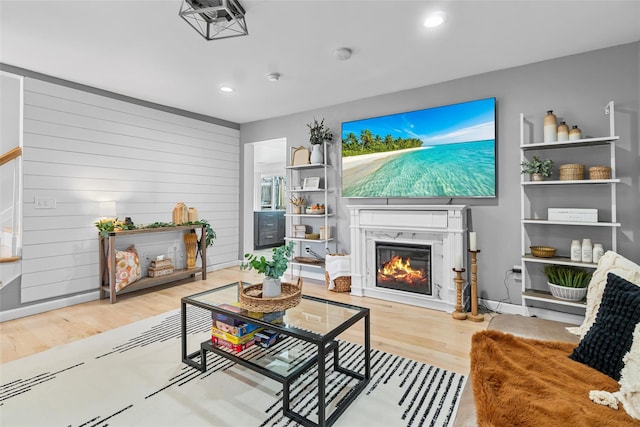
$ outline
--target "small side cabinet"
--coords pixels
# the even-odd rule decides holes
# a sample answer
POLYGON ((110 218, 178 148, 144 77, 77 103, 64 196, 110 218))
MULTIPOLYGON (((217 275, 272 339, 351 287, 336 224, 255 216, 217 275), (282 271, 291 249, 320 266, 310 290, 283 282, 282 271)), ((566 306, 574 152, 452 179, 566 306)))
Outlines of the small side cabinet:
POLYGON ((254 214, 254 249, 260 249, 285 245, 284 244, 285 232, 285 222, 284 211, 256 211, 254 214))

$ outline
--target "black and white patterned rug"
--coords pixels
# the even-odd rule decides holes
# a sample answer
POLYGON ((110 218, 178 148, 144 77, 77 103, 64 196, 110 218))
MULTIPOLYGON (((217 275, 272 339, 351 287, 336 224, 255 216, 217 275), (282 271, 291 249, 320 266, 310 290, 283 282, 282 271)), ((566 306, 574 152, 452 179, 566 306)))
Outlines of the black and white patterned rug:
MULTIPOLYGON (((180 312, 173 311, 11 362, 0 365, 0 426, 69 426, 73 427, 106 426, 214 426, 218 427, 273 426, 298 426, 282 414, 281 387, 279 383, 210 353, 207 358, 207 372, 203 373, 181 363, 180 312)), ((460 395, 466 380, 465 376, 377 350, 371 350, 372 381, 334 425, 343 427, 362 426, 447 426, 453 424, 460 395)), ((313 419, 317 402, 314 398, 314 369, 301 376, 291 388, 292 409, 313 419)), ((210 334, 211 321, 210 312, 191 307, 189 314, 189 351, 195 351, 210 334)), ((331 370, 331 364, 327 364, 327 394, 330 408, 334 408, 353 385, 349 378, 331 370)), ((362 373, 362 346, 341 341, 340 356, 343 366, 362 373)), ((279 353, 284 348, 294 348, 289 340, 283 340, 267 351, 257 348, 245 349, 246 356, 258 358, 279 353)), ((46 340, 46 329, 38 332, 46 340)), ((306 351, 298 345, 297 352, 306 351)))

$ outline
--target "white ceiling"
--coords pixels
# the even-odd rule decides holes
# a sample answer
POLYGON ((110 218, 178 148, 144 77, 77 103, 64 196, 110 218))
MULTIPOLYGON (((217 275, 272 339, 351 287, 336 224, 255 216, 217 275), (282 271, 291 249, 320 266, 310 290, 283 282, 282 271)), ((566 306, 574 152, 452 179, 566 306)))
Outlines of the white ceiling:
POLYGON ((207 42, 177 15, 182 0, 78 0, 70 1, 0 0, 0 62, 125 95, 239 123, 243 123, 332 105, 375 95, 423 86, 462 77, 640 40, 640 1, 520 0, 485 1, 315 0, 240 0, 245 9, 249 36, 207 42), (421 26, 427 14, 435 10, 444 10, 448 17, 447 22, 436 30, 421 26), (354 54, 349 61, 338 61, 331 55, 335 47, 349 46, 354 54), (227 83, 238 89, 232 94, 221 94, 217 88, 227 83), (267 82, 266 73, 279 72, 282 76, 278 83, 267 82))

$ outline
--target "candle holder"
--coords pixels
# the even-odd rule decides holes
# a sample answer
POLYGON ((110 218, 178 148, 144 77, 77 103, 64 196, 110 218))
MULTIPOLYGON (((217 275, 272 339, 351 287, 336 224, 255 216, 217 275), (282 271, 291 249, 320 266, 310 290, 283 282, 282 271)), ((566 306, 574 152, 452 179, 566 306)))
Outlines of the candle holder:
POLYGON ((481 251, 479 250, 468 250, 471 255, 471 313, 467 316, 469 320, 477 322, 484 322, 484 315, 478 313, 477 281, 477 255, 481 251))
POLYGON ((465 272, 465 269, 459 269, 453 268, 452 270, 456 273, 456 277, 452 280, 456 283, 456 293, 457 291, 456 299, 456 303, 455 310, 452 314, 452 317, 457 320, 465 320, 468 314, 463 311, 462 302, 462 286, 464 282, 464 279, 462 279, 462 273, 465 272))

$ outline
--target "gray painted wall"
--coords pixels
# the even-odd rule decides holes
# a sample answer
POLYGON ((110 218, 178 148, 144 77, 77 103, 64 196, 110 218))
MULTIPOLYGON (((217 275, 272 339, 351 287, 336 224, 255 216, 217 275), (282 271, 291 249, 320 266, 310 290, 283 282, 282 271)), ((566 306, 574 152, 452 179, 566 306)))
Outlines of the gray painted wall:
MULTIPOLYGON (((619 46, 469 77, 434 85, 369 98, 306 112, 241 125, 241 145, 252 142, 286 137, 289 146, 309 145, 306 123, 321 117, 339 136, 341 122, 491 97, 497 98, 498 170, 498 197, 494 199, 454 199, 452 203, 470 205, 472 214, 470 227, 478 233, 478 246, 482 251, 478 260, 478 282, 480 298, 509 302, 507 288, 512 302, 520 305, 521 283, 504 277, 514 264, 520 264, 520 185, 519 114, 523 113, 538 125, 534 139, 542 141, 542 117, 549 108, 572 124, 579 124, 586 136, 608 136, 608 118, 602 111, 610 100, 616 101, 616 133, 621 137, 617 147, 617 176, 623 181, 617 186, 618 220, 623 225, 618 233, 618 252, 640 263, 640 218, 637 214, 640 203, 639 105, 640 101, 640 42, 619 46)), ((410 203, 433 204, 434 200, 378 199, 339 199, 337 239, 338 250, 350 251, 347 204, 395 204, 410 203)), ((593 165, 602 162, 602 157, 590 152, 581 153, 582 163, 593 165)), ((329 154, 329 162, 340 167, 339 142, 334 142, 329 154)), ((584 197, 607 197, 599 192, 584 197)), ((400 74, 388 78, 403 78, 400 74)), ((243 212, 252 206, 243 206, 243 212)), ((328 79, 341 78, 337 75, 328 79)), ((568 156, 565 162, 572 162, 568 156)))

